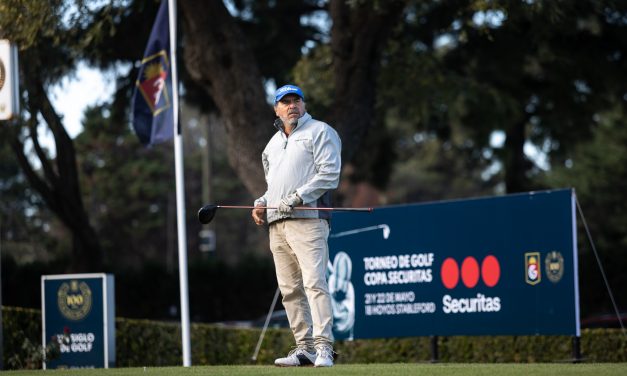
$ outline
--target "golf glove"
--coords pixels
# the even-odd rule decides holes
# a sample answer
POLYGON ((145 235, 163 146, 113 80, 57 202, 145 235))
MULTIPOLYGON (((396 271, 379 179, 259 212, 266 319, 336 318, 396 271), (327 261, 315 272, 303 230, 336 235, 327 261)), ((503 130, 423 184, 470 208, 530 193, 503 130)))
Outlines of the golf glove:
POLYGON ((279 213, 284 214, 291 214, 292 212, 294 207, 299 205, 303 203, 302 198, 295 192, 283 198, 278 208, 279 213))
POLYGON ((266 200, 263 196, 261 197, 260 197, 254 201, 254 206, 266 206, 267 204, 266 200))

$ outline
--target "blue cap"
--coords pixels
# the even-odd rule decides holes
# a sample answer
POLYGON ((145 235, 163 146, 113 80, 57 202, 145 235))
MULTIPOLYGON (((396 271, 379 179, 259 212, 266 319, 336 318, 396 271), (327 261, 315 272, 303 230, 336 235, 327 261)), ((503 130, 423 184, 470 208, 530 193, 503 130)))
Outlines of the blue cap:
POLYGON ((274 102, 275 104, 279 101, 286 95, 291 94, 295 94, 299 96, 304 100, 304 95, 301 89, 298 87, 294 85, 285 85, 278 89, 275 94, 275 100, 274 102))

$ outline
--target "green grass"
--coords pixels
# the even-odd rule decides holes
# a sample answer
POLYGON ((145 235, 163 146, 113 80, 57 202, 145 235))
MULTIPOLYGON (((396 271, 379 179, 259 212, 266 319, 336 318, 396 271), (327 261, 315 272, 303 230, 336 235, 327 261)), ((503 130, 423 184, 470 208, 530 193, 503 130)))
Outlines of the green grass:
POLYGON ((548 364, 448 364, 403 364, 367 364, 337 365, 331 368, 322 369, 316 368, 279 368, 271 366, 202 366, 186 368, 180 367, 162 367, 98 369, 94 370, 52 370, 14 371, 2 372, 7 375, 24 376, 36 375, 43 376, 67 375, 96 376, 169 376, 180 375, 201 376, 222 375, 226 376, 289 375, 326 375, 383 376, 399 375, 442 376, 512 376, 516 375, 525 376, 551 376, 560 375, 577 376, 582 375, 605 376, 627 376, 627 363, 573 364, 560 364, 556 363, 548 364))

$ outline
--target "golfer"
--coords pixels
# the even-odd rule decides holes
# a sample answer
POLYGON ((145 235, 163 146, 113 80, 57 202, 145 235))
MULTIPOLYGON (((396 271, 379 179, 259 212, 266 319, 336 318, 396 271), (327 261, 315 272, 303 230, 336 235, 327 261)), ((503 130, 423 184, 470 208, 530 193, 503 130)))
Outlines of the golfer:
MULTIPOLYGON (((255 200, 255 206, 271 206, 279 209, 267 209, 270 243, 279 287, 283 297, 282 301, 296 342, 296 347, 285 357, 274 360, 276 366, 304 366, 329 367, 333 365, 332 303, 326 278, 328 259, 329 212, 313 210, 293 210, 295 206, 330 207, 330 191, 338 187, 341 165, 341 142, 337 132, 326 123, 316 120, 306 112, 304 94, 298 86, 286 85, 275 92, 274 109, 278 119, 275 123, 278 131, 271 139, 261 154, 268 189, 263 196, 255 200)), ((265 208, 252 210, 252 217, 257 225, 263 225, 265 208)))

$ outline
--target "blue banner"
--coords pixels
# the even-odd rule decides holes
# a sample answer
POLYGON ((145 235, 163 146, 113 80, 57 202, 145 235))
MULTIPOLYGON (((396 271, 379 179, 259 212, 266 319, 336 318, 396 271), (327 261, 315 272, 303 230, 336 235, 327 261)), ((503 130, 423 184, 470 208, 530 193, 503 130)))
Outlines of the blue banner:
POLYGON ((334 214, 330 239, 329 283, 334 305, 334 333, 337 339, 345 339, 443 335, 579 335, 579 314, 574 194, 572 190, 556 190, 485 198, 377 208, 371 214, 340 212, 334 214))
POLYGON ((169 140, 174 136, 173 128, 172 91, 170 45, 168 10, 168 0, 162 0, 143 58, 136 83, 136 87, 132 99, 132 123, 136 133, 142 143, 151 145, 169 140))

